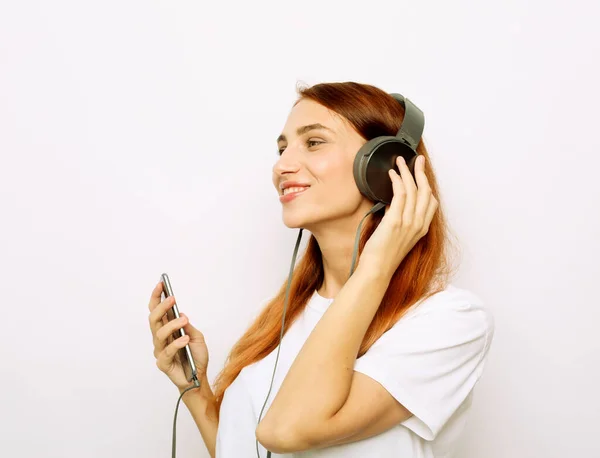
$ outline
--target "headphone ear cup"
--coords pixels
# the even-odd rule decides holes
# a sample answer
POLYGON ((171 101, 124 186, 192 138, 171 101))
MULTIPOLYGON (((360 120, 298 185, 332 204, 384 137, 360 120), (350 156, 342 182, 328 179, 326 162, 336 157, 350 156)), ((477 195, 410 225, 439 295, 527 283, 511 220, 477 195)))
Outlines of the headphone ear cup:
POLYGON ((354 176, 360 191, 366 197, 375 202, 382 202, 389 206, 393 196, 393 187, 388 173, 389 169, 394 168, 396 172, 400 174, 396 161, 398 156, 403 156, 411 173, 414 178, 414 165, 417 154, 406 144, 396 137, 377 137, 363 145, 356 157, 354 163, 354 176))
POLYGON ((354 159, 353 170, 354 178, 358 188, 362 195, 375 202, 376 197, 371 193, 367 183, 367 179, 366 176, 369 157, 376 148, 377 144, 381 141, 381 137, 377 137, 366 142, 359 150, 354 159))

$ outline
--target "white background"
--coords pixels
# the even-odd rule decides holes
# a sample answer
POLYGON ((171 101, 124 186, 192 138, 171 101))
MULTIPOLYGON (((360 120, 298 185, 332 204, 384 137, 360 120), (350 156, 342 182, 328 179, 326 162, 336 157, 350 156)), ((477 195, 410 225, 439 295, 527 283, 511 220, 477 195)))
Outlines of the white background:
MULTIPOLYGON (((486 372, 478 386, 472 417, 461 446, 463 458, 600 456, 596 435, 600 420, 598 260, 600 256, 599 125, 600 33, 597 28, 598 6, 590 1, 383 1, 223 2, 105 0, 101 1, 1 1, 0 6, 0 196, 1 212, 0 267, 4 317, 0 333, 0 455, 8 457, 170 457, 171 428, 178 391, 155 366, 147 320, 147 300, 162 271, 169 272, 180 307, 206 336, 210 352, 209 380, 213 381, 233 343, 286 278, 297 232, 282 225, 278 198, 270 182, 278 135, 295 98, 295 84, 353 80, 407 95, 426 113, 425 137, 442 189, 443 204, 463 250, 461 269, 454 283, 480 294, 496 316, 496 335, 486 372)), ((186 407, 179 412, 178 457, 209 457, 186 407)))

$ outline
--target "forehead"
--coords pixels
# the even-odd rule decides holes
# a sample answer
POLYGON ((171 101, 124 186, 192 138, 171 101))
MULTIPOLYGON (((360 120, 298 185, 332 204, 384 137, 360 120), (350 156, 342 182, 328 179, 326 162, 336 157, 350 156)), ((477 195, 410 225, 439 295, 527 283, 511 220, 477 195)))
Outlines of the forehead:
POLYGON ((283 129, 282 134, 288 138, 296 134, 297 129, 304 126, 314 124, 321 124, 331 129, 337 133, 342 133, 347 132, 349 125, 343 118, 333 111, 316 102, 304 98, 293 107, 289 114, 283 129))

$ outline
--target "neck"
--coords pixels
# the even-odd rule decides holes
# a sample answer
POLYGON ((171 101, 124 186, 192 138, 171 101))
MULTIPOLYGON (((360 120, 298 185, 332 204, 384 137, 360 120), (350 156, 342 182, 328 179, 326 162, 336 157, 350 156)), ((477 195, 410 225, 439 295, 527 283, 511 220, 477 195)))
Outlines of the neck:
MULTIPOLYGON (((336 296, 339 291, 349 278, 356 235, 359 223, 364 217, 369 209, 365 211, 360 211, 351 217, 344 221, 329 222, 320 227, 311 231, 318 243, 322 256, 324 275, 323 283, 318 292, 322 297, 332 298, 336 296)), ((371 214, 363 223, 363 229, 367 224, 371 214)), ((356 270, 356 263, 354 267, 356 270)))

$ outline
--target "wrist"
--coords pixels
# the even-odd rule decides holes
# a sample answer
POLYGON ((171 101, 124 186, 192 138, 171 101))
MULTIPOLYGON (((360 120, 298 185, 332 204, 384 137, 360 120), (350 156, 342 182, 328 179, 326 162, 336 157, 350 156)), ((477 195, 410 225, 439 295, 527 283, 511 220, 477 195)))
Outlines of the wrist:
POLYGON ((188 400, 192 400, 199 399, 207 400, 211 398, 213 393, 208 384, 208 380, 206 374, 202 375, 198 373, 198 380, 201 386, 195 387, 194 386, 193 382, 187 386, 182 388, 178 387, 180 395, 186 390, 191 387, 195 388, 189 390, 183 395, 182 399, 184 403, 188 400))
POLYGON ((201 388, 196 388, 198 389, 193 389, 185 393, 182 398, 183 404, 190 410, 198 410, 204 412, 208 409, 211 401, 204 394, 200 392, 201 388))
POLYGON ((387 288, 393 276, 394 272, 390 272, 381 265, 371 265, 359 262, 355 270, 355 274, 361 277, 366 279, 368 281, 383 285, 387 288))
MULTIPOLYGON (((183 395, 182 400, 184 404, 188 405, 191 403, 197 404, 199 403, 203 404, 208 402, 208 398, 202 391, 202 386, 197 388, 189 390, 183 395)), ((181 393, 185 390, 180 390, 180 395, 181 393)))

